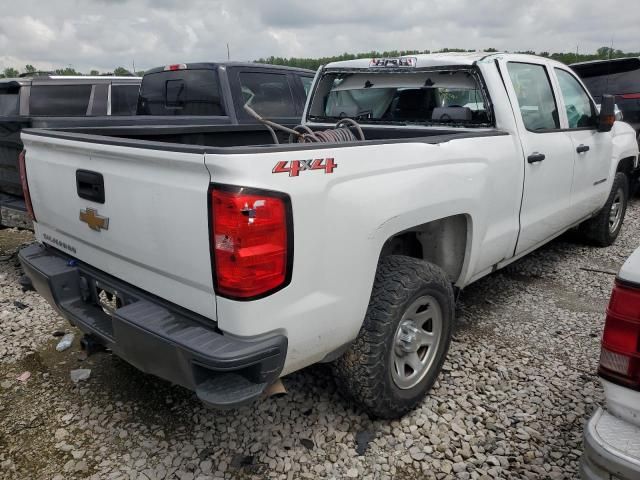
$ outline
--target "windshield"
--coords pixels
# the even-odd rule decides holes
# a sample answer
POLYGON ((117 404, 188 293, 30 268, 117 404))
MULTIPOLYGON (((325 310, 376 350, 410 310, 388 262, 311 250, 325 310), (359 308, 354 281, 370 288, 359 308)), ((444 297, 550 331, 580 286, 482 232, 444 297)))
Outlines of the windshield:
POLYGON ((465 70, 451 71, 414 71, 410 73, 363 72, 353 73, 326 73, 321 79, 316 90, 309 113, 309 119, 313 121, 332 121, 346 117, 353 118, 362 123, 400 123, 439 124, 469 126, 488 126, 491 122, 482 89, 475 74, 465 70))

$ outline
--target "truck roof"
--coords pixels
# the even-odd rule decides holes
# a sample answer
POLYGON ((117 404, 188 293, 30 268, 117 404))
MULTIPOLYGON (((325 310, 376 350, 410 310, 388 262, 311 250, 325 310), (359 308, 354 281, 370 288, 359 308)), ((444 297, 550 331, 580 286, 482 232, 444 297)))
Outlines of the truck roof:
POLYGON ((574 63, 569 66, 576 71, 581 77, 590 77, 615 74, 638 70, 640 69, 640 57, 626 57, 622 58, 598 60, 574 63))
MULTIPOLYGON (((470 66, 479 61, 487 59, 491 57, 506 57, 511 60, 518 61, 534 60, 538 63, 542 58, 547 62, 554 64, 561 65, 559 62, 543 57, 525 54, 515 54, 503 52, 487 52, 476 51, 472 52, 449 52, 425 54, 406 55, 398 58, 416 58, 416 68, 426 68, 444 66, 470 66)), ((373 58, 358 59, 327 63, 324 68, 333 69, 368 69, 373 58)))
POLYGON ((36 75, 31 77, 29 76, 13 78, 4 78, 0 79, 0 84, 9 83, 22 86, 29 85, 34 81, 41 83, 48 83, 46 82, 59 83, 71 81, 75 83, 87 82, 88 83, 110 83, 115 81, 123 83, 135 83, 139 84, 141 81, 141 77, 133 76, 110 76, 106 75, 102 76, 84 76, 44 75, 36 75))
MULTIPOLYGON (((301 72, 312 74, 315 74, 315 71, 302 68, 278 65, 249 62, 224 61, 220 62, 209 62, 187 63, 180 65, 185 65, 187 69, 215 69, 221 66, 230 67, 253 67, 274 69, 301 72)), ((153 68, 146 71, 145 74, 156 73, 165 71, 166 66, 161 66, 159 67, 153 68)))

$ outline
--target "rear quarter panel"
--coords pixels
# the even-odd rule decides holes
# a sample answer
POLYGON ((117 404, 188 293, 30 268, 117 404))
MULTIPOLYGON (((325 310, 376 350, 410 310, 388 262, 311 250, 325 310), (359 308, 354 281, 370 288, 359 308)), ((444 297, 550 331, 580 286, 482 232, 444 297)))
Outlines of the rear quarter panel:
POLYGON ((492 137, 461 139, 439 144, 412 143, 352 146, 339 148, 225 155, 207 154, 205 160, 214 182, 280 191, 290 194, 293 208, 294 250, 292 281, 286 288, 265 298, 245 303, 217 297, 219 327, 225 332, 246 336, 277 330, 289 337, 289 348, 284 374, 321 360, 324 356, 355 338, 364 319, 382 246, 394 234, 429 221, 463 213, 468 219, 468 250, 462 275, 456 282, 462 287, 470 277, 512 253, 517 233, 517 213, 521 192, 521 163, 515 138, 511 134, 492 137), (303 171, 296 177, 271 171, 278 162, 333 157, 338 166, 331 175, 319 170, 303 171))

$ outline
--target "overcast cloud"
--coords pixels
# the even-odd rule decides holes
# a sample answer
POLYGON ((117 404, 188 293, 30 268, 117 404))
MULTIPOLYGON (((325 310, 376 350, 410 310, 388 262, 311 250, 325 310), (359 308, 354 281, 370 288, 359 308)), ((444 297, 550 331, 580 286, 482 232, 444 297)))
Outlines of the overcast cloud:
POLYGON ((571 51, 587 53, 613 42, 614 48, 626 51, 640 51, 638 0, 610 0, 605 3, 593 0, 389 0, 376 2, 371 0, 326 0, 311 2, 288 0, 54 0, 22 0, 4 8, 0 23, 0 69, 31 64, 42 70, 71 66, 84 72, 94 69, 105 71, 120 66, 131 68, 133 60, 138 70, 171 63, 227 59, 226 42, 229 42, 232 60, 251 60, 272 55, 314 57, 373 50, 463 48, 471 49, 496 48, 500 50, 571 51))

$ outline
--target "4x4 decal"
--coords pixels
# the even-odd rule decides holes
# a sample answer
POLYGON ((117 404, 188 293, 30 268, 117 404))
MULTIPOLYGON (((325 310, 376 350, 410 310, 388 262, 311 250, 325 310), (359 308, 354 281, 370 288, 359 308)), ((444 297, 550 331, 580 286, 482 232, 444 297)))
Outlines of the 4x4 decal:
POLYGON ((281 161, 276 164, 271 173, 288 173, 290 177, 297 177, 301 171, 316 170, 324 170, 325 174, 331 174, 338 165, 335 163, 334 158, 327 158, 323 159, 296 160, 292 161, 281 161))

